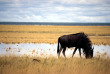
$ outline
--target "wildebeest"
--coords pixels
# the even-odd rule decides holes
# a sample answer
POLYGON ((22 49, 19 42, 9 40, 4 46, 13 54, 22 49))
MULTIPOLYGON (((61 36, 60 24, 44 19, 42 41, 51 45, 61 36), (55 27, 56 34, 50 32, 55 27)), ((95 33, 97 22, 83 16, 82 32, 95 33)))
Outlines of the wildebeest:
POLYGON ((90 40, 87 35, 82 32, 80 33, 72 34, 68 35, 64 35, 58 38, 58 43, 57 50, 58 58, 60 56, 60 52, 61 52, 63 48, 63 54, 66 59, 65 53, 66 49, 66 47, 70 48, 71 47, 75 47, 75 49, 72 56, 73 57, 77 49, 79 49, 79 53, 81 57, 81 47, 83 49, 83 53, 85 56, 85 58, 92 58, 93 56, 93 51, 92 44, 90 40))

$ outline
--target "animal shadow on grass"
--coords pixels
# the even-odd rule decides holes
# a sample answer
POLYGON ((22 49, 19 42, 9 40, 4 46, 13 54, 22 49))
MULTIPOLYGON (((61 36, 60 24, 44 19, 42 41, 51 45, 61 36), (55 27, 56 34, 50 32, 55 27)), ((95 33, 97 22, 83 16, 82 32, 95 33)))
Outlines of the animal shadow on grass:
POLYGON ((42 62, 38 59, 34 59, 32 60, 40 63, 42 62))

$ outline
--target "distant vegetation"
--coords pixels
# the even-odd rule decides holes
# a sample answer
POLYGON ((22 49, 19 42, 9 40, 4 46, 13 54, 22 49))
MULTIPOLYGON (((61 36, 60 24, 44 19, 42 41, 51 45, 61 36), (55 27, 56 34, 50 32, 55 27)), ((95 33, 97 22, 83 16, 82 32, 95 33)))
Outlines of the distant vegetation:
POLYGON ((43 25, 45 26, 40 25, 42 26, 38 25, 0 25, 0 42, 7 43, 57 43, 57 41, 58 37, 66 34, 72 34, 80 32, 85 32, 88 36, 89 34, 90 40, 91 38, 92 43, 97 44, 109 44, 110 46, 110 26, 49 26, 43 25))

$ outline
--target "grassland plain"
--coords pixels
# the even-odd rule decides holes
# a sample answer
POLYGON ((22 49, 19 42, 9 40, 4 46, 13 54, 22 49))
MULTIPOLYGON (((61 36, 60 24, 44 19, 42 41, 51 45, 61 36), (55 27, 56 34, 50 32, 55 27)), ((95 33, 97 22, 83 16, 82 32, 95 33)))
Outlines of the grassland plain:
POLYGON ((0 74, 109 74, 110 72, 110 60, 109 58, 105 59, 104 59, 97 57, 92 59, 76 58, 66 58, 68 59, 60 58, 61 59, 53 58, 36 58, 42 62, 34 61, 33 62, 33 58, 27 57, 17 57, 13 56, 7 57, 3 56, 5 57, 0 57, 0 74))
POLYGON ((80 32, 83 32, 87 34, 88 35, 89 35, 90 40, 91 38, 92 43, 97 44, 109 44, 110 46, 110 26, 54 26, 38 25, 27 25, 29 26, 25 25, 0 25, 0 42, 7 43, 57 43, 57 41, 58 37, 66 34, 72 34, 80 32))
MULTIPOLYGON (((109 74, 110 72, 110 58, 103 58, 99 56, 92 59, 79 58, 73 57, 75 58, 69 58, 65 59, 61 57, 60 59, 50 57, 50 58, 32 57, 26 57, 6 56, 0 56, 0 74, 109 74), (36 61, 34 60, 33 62, 33 59, 37 59, 41 61, 41 62, 36 61)), ((83 32, 89 35, 90 40, 91 38, 92 43, 97 44, 109 44, 110 46, 110 26, 48 26, 42 25, 44 26, 36 25, 0 25, 0 44, 1 42, 6 43, 57 43, 57 41, 58 37, 67 34, 71 34, 81 32, 83 32)), ((34 50, 33 52, 35 52, 34 50)))

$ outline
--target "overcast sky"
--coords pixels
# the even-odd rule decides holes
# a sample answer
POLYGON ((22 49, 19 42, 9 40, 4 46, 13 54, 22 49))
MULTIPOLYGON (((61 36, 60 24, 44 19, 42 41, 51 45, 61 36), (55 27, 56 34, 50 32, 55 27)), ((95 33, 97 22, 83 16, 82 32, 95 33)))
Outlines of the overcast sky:
POLYGON ((0 0, 0 21, 4 21, 19 22, 110 22, 110 0, 0 0))

